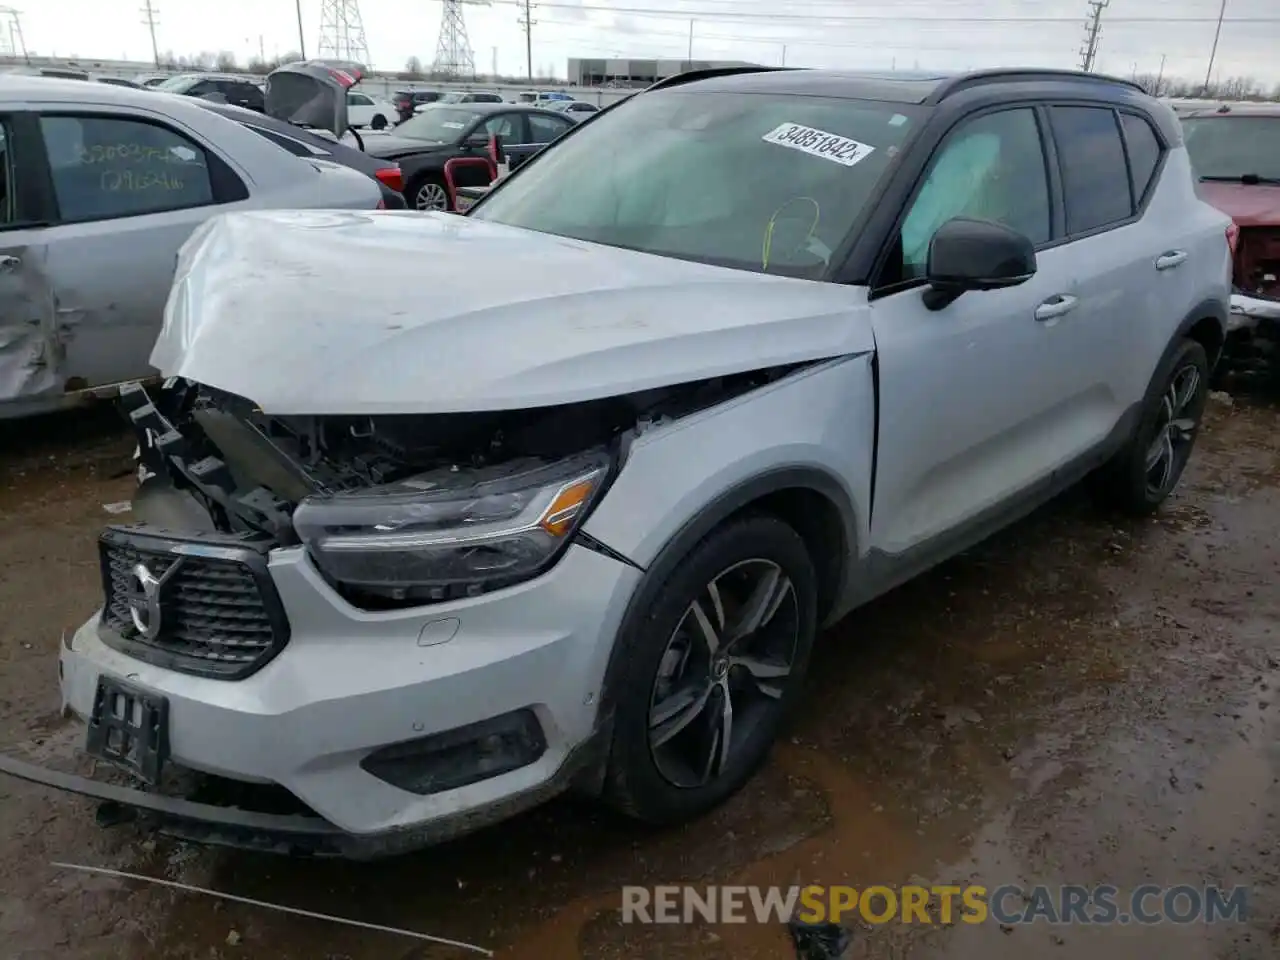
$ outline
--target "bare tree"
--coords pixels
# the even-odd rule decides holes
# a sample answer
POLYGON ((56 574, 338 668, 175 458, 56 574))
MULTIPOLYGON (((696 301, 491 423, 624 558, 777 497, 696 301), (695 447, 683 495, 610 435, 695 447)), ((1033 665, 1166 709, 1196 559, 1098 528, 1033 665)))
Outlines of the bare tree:
POLYGON ((224 72, 236 72, 240 69, 234 54, 228 51, 221 51, 216 58, 216 66, 219 71, 224 72))

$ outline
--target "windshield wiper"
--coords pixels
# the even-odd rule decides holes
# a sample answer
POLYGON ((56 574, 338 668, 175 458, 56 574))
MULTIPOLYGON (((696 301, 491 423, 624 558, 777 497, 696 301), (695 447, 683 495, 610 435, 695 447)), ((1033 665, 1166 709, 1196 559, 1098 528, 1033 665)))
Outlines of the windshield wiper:
POLYGON ((1222 176, 1200 176, 1199 181, 1220 182, 1234 182, 1249 185, 1265 184, 1270 185, 1280 185, 1280 178, 1261 176, 1255 173, 1245 173, 1240 175, 1222 176))

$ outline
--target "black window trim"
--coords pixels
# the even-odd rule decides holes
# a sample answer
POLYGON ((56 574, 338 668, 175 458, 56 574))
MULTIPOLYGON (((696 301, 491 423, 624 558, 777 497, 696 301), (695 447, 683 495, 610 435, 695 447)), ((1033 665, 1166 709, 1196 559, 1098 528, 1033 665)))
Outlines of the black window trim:
POLYGON ((333 153, 278 131, 243 121, 238 121, 245 128, 271 142, 275 143, 290 154, 301 158, 322 159, 333 159, 333 153), (287 141, 300 147, 306 153, 299 153, 284 146, 276 141, 287 141))
POLYGON ((11 140, 5 151, 14 151, 15 161, 12 166, 18 189, 15 195, 14 208, 15 219, 11 222, 0 222, 0 233, 49 227, 54 212, 53 189, 37 115, 28 110, 0 112, 0 124, 6 125, 6 131, 11 140))
POLYGON ((148 115, 111 111, 86 111, 83 106, 58 104, 30 113, 34 122, 35 150, 39 156, 48 182, 49 200, 47 226, 74 225, 135 218, 202 208, 213 208, 247 199, 250 194, 242 178, 219 154, 191 132, 175 125, 172 120, 148 115), (87 119, 117 119, 159 127, 184 139, 204 155, 210 182, 212 202, 188 204, 152 210, 64 220, 54 185, 52 169, 40 121, 45 117, 73 117, 87 119))
MULTIPOLYGON (((880 285, 878 281, 887 265, 887 258, 895 251, 903 222, 927 179, 939 150, 948 143, 953 133, 965 124, 992 114, 1017 110, 1030 110, 1037 127, 1045 169, 1046 185, 1050 207, 1050 223, 1049 240, 1035 246, 1037 253, 1061 243, 1065 228, 1065 214, 1055 146, 1042 101, 1033 97, 986 104, 959 115, 937 137, 898 209, 890 228, 886 233, 872 270, 868 287, 868 302, 926 285, 926 278, 916 278, 880 285)), ((903 153, 913 145, 909 143, 902 148, 903 153)))
MULTIPOLYGON (((1103 233, 1129 226, 1139 221, 1146 209, 1146 202, 1153 191, 1149 189, 1143 205, 1136 204, 1133 195, 1133 180, 1128 150, 1119 116, 1121 110, 1116 104, 1094 100, 1071 100, 1062 98, 1044 101, 1044 108, 1047 116, 1056 107, 1088 107, 1109 112, 1121 144, 1131 212, 1128 217, 1106 223, 1085 231, 1067 233, 1065 217, 1063 223, 1063 236, 1049 246, 1054 247, 1094 237, 1103 233)), ((1126 111, 1145 118, 1154 131, 1157 126, 1140 111, 1130 108, 1126 111)), ((1047 127, 1056 147, 1057 136, 1051 121, 1047 127)), ((1065 183, 1061 192, 1065 215, 1065 183)), ((1058 170, 1061 174, 1061 157, 1059 157, 1058 170)), ((1163 143, 1163 138, 1158 136, 1158 142, 1163 143)), ((1152 184, 1157 182, 1153 176, 1152 184)))
POLYGON ((1138 218, 1144 215, 1162 175, 1164 166, 1170 150, 1170 146, 1158 125, 1142 111, 1129 107, 1121 107, 1116 110, 1117 120, 1125 150, 1126 158, 1129 165, 1131 189, 1133 184, 1132 165, 1128 136, 1125 132, 1121 117, 1127 115, 1142 121, 1154 136, 1158 150, 1157 160, 1141 197, 1134 197, 1134 207, 1138 218))

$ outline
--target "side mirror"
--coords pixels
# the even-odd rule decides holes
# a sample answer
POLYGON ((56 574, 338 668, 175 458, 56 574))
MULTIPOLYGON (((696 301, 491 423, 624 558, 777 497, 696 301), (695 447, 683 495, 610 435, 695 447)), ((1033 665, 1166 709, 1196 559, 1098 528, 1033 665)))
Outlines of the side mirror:
POLYGON ((484 150, 488 148, 490 138, 488 134, 481 133, 469 136, 465 139, 463 145, 471 149, 477 149, 484 150))
POLYGON ((1002 224, 988 220, 958 217, 946 222, 937 230, 930 242, 926 275, 929 285, 924 297, 925 306, 932 310, 943 309, 965 292, 1002 289, 1023 284, 1035 274, 1037 267, 1034 246, 1028 237, 1002 224))

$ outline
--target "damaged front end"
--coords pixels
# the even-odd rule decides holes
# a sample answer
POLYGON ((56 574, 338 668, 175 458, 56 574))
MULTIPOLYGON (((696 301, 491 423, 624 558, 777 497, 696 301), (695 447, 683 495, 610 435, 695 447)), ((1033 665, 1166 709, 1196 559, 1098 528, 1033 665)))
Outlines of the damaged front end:
POLYGON ((1228 328, 1227 358, 1234 369, 1244 373, 1275 372, 1280 348, 1280 227, 1250 226, 1237 229, 1233 272, 1233 287, 1228 328))
POLYGON ((169 380, 152 398, 142 386, 125 387, 120 400, 139 437, 139 481, 133 516, 146 527, 196 534, 266 537, 274 547, 304 546, 319 572, 348 603, 367 611, 413 606, 476 596, 533 578, 556 562, 620 467, 632 438, 657 423, 713 405, 784 376, 792 365, 627 395, 558 406, 484 413, 351 416, 269 416, 243 398, 183 380, 169 380))

